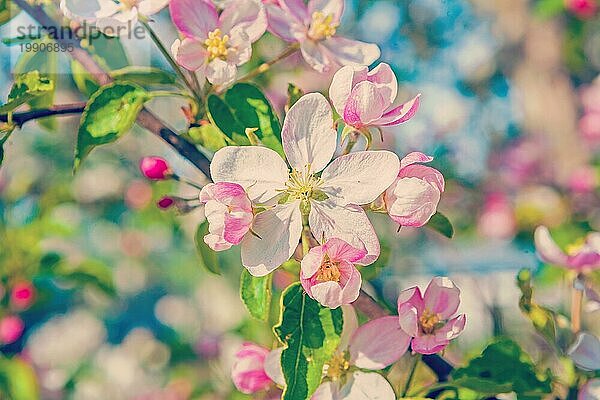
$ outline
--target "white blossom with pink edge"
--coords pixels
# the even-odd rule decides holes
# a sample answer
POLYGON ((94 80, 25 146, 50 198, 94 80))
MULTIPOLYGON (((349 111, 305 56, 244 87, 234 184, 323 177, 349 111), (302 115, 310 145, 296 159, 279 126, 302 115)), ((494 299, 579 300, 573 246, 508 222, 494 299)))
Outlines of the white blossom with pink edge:
POLYGON ((398 85, 396 77, 390 66, 385 63, 381 63, 370 72, 367 66, 346 66, 337 71, 333 78, 329 91, 329 95, 337 112, 346 124, 356 129, 361 129, 367 127, 385 127, 397 125, 407 121, 415 115, 419 107, 420 101, 420 95, 405 103, 395 107, 393 105, 397 97, 398 85))
POLYGON ((419 227, 424 226, 436 212, 442 193, 445 189, 445 181, 443 176, 437 169, 416 163, 432 162, 433 158, 419 152, 414 152, 409 154, 401 160, 401 166, 398 176, 395 181, 386 191, 383 196, 384 206, 391 219, 402 226, 419 227))
POLYGON ((250 59, 252 51, 251 44, 258 40, 266 30, 267 24, 266 15, 262 2, 255 0, 241 0, 227 4, 223 11, 219 14, 214 4, 209 0, 171 0, 170 5, 171 18, 178 29, 184 37, 182 40, 178 39, 174 42, 171 49, 177 62, 186 69, 202 74, 211 83, 217 85, 228 85, 236 79, 237 67, 245 63, 250 59))
POLYGON ((271 350, 250 342, 245 342, 235 355, 235 361, 231 373, 234 384, 239 391, 246 394, 251 394, 271 388, 277 385, 282 386, 285 384, 281 370, 280 361, 282 349, 271 350))
POLYGON ((327 72, 335 66, 339 66, 355 64, 360 65, 369 65, 379 58, 380 51, 377 45, 344 38, 336 35, 344 7, 344 0, 309 0, 306 5, 303 0, 280 0, 276 2, 268 2, 265 6, 267 11, 269 26, 269 31, 289 43, 299 43, 303 57, 310 66, 319 72, 327 72))
MULTIPOLYGON (((592 334, 585 332, 580 332, 577 337, 574 344, 569 348, 567 352, 569 356, 579 368, 588 371, 595 371, 600 370, 600 339, 592 334)), ((578 395, 578 400, 600 400, 600 379, 589 379, 580 389, 578 395)))
POLYGON ((454 317, 460 303, 460 291, 456 286, 453 281, 445 277, 436 277, 431 280, 423 296, 418 287, 412 287, 401 292, 398 299, 398 311, 401 329, 412 337, 411 346, 414 352, 422 354, 432 354, 442 351, 449 343, 453 339, 459 336, 464 329, 467 317, 463 314, 454 317))
POLYGON ((397 317, 391 316, 374 319, 359 327, 354 309, 350 306, 343 306, 344 320, 344 325, 340 344, 335 355, 326 366, 326 378, 313 395, 310 400, 392 400, 396 398, 393 389, 388 381, 381 375, 375 372, 366 372, 382 369, 392 364, 398 360, 406 353, 411 338, 399 328, 397 317))
POLYGON ((578 246, 571 246, 568 252, 564 252, 556 243, 552 238, 547 227, 540 226, 535 230, 534 237, 537 252, 541 259, 545 262, 565 267, 579 272, 596 269, 600 267, 600 233, 596 232, 592 232, 588 234, 584 242, 578 246))
POLYGON ((318 301, 321 305, 334 309, 344 304, 350 304, 358 298, 362 282, 360 273, 352 263, 361 260, 366 254, 366 250, 356 248, 337 238, 331 238, 325 244, 312 248, 304 257, 301 262, 301 269, 300 278, 302 286, 310 297, 318 301))
POLYGON ((274 150, 257 146, 229 146, 221 149, 215 154, 211 164, 211 176, 215 182, 232 182, 243 186, 254 206, 267 208, 255 216, 252 228, 254 235, 246 235, 241 243, 242 263, 254 277, 266 275, 288 260, 297 248, 303 228, 303 217, 301 208, 305 211, 312 234, 319 241, 337 237, 357 248, 365 248, 367 254, 356 264, 367 265, 372 263, 379 257, 380 245, 376 233, 365 212, 360 206, 371 203, 392 184, 400 168, 400 162, 396 154, 388 151, 361 151, 338 157, 330 163, 336 148, 337 134, 333 126, 332 110, 328 102, 321 94, 313 93, 303 96, 289 111, 282 127, 282 142, 287 159, 292 168, 291 173, 283 159, 274 150))
POLYGON ((252 223, 253 217, 252 205, 245 191, 240 185, 233 183, 220 182, 213 184, 208 184, 201 191, 199 197, 201 203, 205 204, 205 215, 209 225, 209 233, 203 238, 206 244, 215 251, 221 251, 229 249, 234 245, 238 245, 249 231, 252 223))

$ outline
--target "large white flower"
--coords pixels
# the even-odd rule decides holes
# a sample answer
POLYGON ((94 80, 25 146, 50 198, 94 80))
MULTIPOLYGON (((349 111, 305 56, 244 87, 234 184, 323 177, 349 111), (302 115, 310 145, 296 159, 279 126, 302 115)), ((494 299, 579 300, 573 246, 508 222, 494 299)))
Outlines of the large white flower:
POLYGON ((284 150, 291 168, 291 173, 285 162, 275 151, 259 146, 225 147, 216 153, 210 166, 213 181, 238 183, 244 188, 255 205, 265 205, 266 209, 255 217, 252 230, 255 235, 247 235, 242 242, 242 263, 255 277, 268 274, 290 258, 298 245, 303 227, 302 210, 308 211, 308 222, 313 236, 320 241, 335 237, 343 240, 357 248, 366 248, 367 254, 358 264, 369 265, 378 258, 380 250, 378 238, 365 212, 360 206, 372 202, 392 184, 399 172, 400 161, 394 153, 387 151, 361 151, 338 157, 330 163, 336 149, 337 133, 333 126, 332 110, 328 102, 321 94, 313 93, 304 96, 290 109, 283 124, 282 139, 284 150))

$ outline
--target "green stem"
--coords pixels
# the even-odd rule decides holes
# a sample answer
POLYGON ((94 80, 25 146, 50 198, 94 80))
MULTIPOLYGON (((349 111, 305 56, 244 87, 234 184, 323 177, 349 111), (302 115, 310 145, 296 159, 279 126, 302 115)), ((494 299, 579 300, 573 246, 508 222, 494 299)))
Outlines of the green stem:
POLYGON ((418 354, 413 357, 413 364, 410 371, 401 396, 403 398, 407 396, 409 390, 417 368, 419 362, 421 358, 421 354, 418 354))
POLYGON ((165 97, 181 97, 189 99, 195 102, 196 98, 193 96, 189 94, 184 92, 168 91, 153 91, 149 93, 150 98, 165 97))
POLYGON ((303 228, 301 238, 303 254, 302 253, 303 257, 307 255, 310 250, 310 237, 311 233, 309 225, 308 216, 307 214, 303 213, 302 219, 303 221, 303 228))

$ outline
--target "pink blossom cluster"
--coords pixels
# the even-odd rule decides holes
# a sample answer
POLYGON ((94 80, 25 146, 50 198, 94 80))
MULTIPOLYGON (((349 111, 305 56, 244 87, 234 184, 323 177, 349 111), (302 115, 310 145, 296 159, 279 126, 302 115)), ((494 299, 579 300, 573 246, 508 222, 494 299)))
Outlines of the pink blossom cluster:
MULTIPOLYGON (((0 346, 13 343, 20 339, 25 329, 25 324, 18 313, 27 310, 33 304, 35 297, 35 288, 31 282, 26 280, 19 280, 11 284, 8 294, 8 301, 10 311, 5 315, 0 316, 0 346)), ((0 300, 4 297, 6 290, 0 286, 0 300)))

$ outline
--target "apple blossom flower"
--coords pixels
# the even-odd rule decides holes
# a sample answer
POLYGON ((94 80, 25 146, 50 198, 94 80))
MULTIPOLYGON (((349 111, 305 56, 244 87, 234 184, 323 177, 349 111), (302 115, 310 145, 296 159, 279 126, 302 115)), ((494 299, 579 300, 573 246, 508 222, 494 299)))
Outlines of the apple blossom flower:
POLYGON ((375 372, 366 372, 382 369, 392 364, 398 360, 406 353, 411 338, 399 327, 397 317, 393 316, 388 316, 372 320, 359 327, 355 312, 351 306, 343 306, 344 324, 340 345, 332 358, 326 365, 325 371, 326 378, 312 396, 310 400, 367 400, 371 399, 386 400, 396 400, 394 391, 389 382, 381 375, 375 372))
POLYGON ((229 249, 231 246, 239 244, 250 229, 254 215, 251 202, 242 186, 234 183, 218 182, 219 183, 209 184, 202 189, 199 197, 201 203, 205 204, 205 212, 206 218, 209 223, 209 233, 203 238, 206 244, 215 251, 221 251, 229 249))
POLYGON ((168 5, 169 0, 121 0, 117 2, 110 0, 61 0, 60 5, 60 9, 66 17, 80 23, 92 23, 104 33, 110 36, 126 33, 138 20, 139 16, 147 17, 159 12, 168 5))
POLYGON ((361 260, 366 254, 366 250, 355 248, 344 241, 336 238, 331 238, 325 244, 311 248, 301 261, 301 270, 300 279, 303 287, 309 296, 324 306, 334 309, 344 304, 350 304, 358 298, 362 281, 360 273, 352 263, 361 260))
POLYGON ((600 370, 600 339, 590 333, 584 332, 580 332, 577 336, 573 345, 569 348, 567 352, 569 356, 579 368, 590 371, 600 370))
POLYGON ((586 382, 579 390, 577 400, 600 400, 600 379, 591 379, 586 382))
POLYGON ((23 310, 29 308, 33 302, 35 294, 35 289, 31 282, 27 281, 20 281, 13 285, 11 291, 11 295, 10 299, 11 303, 16 309, 23 310))
POLYGON ((307 5, 301 0, 280 0, 278 4, 269 2, 265 4, 269 25, 269 31, 287 42, 298 43, 303 57, 310 66, 319 72, 326 72, 335 66, 356 64, 361 65, 368 65, 374 62, 380 55, 380 51, 377 45, 348 39, 336 35, 344 7, 344 0, 309 0, 307 5))
POLYGON ((152 180, 163 180, 167 179, 172 176, 172 172, 169 165, 166 160, 160 157, 154 156, 149 157, 143 157, 140 161, 139 166, 140 170, 145 177, 152 180))
POLYGON ((250 59, 252 50, 251 45, 261 37, 265 31, 267 24, 266 15, 262 3, 257 0, 241 0, 227 4, 224 10, 219 15, 215 6, 210 0, 171 0, 170 4, 171 18, 178 29, 184 36, 183 40, 177 39, 172 46, 172 51, 177 62, 186 69, 199 72, 206 76, 209 82, 216 85, 226 85, 234 81, 237 73, 237 66, 244 64, 250 59))
POLYGON ((268 389, 275 384, 282 386, 284 385, 283 374, 280 363, 282 349, 271 350, 247 341, 235 355, 236 359, 232 369, 231 374, 234 384, 239 391, 246 394, 251 394, 268 389))
POLYGON ((591 269, 595 269, 600 267, 600 233, 596 232, 589 233, 586 238, 576 245, 570 245, 566 253, 560 248, 552 238, 547 227, 543 226, 539 226, 535 231, 534 236, 535 244, 537 252, 541 259, 545 262, 565 267, 580 272, 591 269))
POLYGON ((398 310, 400 325, 405 332, 412 337, 411 345, 413 351, 422 354, 432 354, 442 351, 449 343, 453 339, 459 336, 464 329, 467 317, 463 314, 454 317, 460 303, 460 291, 456 286, 453 281, 446 277, 435 277, 430 282, 423 295, 418 287, 412 287, 401 292, 398 299, 398 310))
POLYGON ((336 237, 357 248, 365 248, 367 253, 357 264, 369 265, 378 258, 380 250, 378 238, 361 205, 370 203, 392 184, 400 169, 400 161, 394 153, 387 151, 362 151, 348 154, 337 158, 330 163, 336 148, 337 134, 333 126, 332 110, 328 102, 321 94, 314 93, 303 96, 289 111, 282 127, 282 139, 284 151, 292 168, 290 173, 284 160, 274 150, 257 146, 228 146, 216 152, 211 164, 211 175, 215 182, 236 182, 244 188, 253 204, 266 208, 255 216, 252 228, 255 235, 246 235, 241 243, 242 264, 255 276, 264 276, 289 259, 297 247, 303 230, 303 217, 306 218, 313 235, 318 241, 336 237))
POLYGON ((597 13, 598 7, 596 0, 565 0, 565 5, 567 9, 575 15, 581 18, 586 19, 591 18, 597 13))
POLYGON ((397 125, 407 121, 415 115, 419 107, 420 94, 404 104, 393 107, 397 95, 398 87, 396 76, 390 66, 385 63, 381 63, 370 72, 367 66, 346 66, 337 71, 333 78, 329 91, 329 95, 337 112, 342 118, 346 125, 359 130, 370 127, 384 127, 397 125))
POLYGON ((21 318, 15 315, 9 315, 0 319, 0 344, 10 344, 15 342, 22 336, 24 329, 24 324, 21 318))
POLYGON ((445 188, 444 176, 437 169, 418 164, 432 161, 433 158, 419 152, 414 152, 409 154, 401 160, 401 166, 398 176, 395 181, 386 191, 383 196, 385 210, 394 221, 402 226, 420 227, 426 224, 436 212, 441 195, 445 188))

